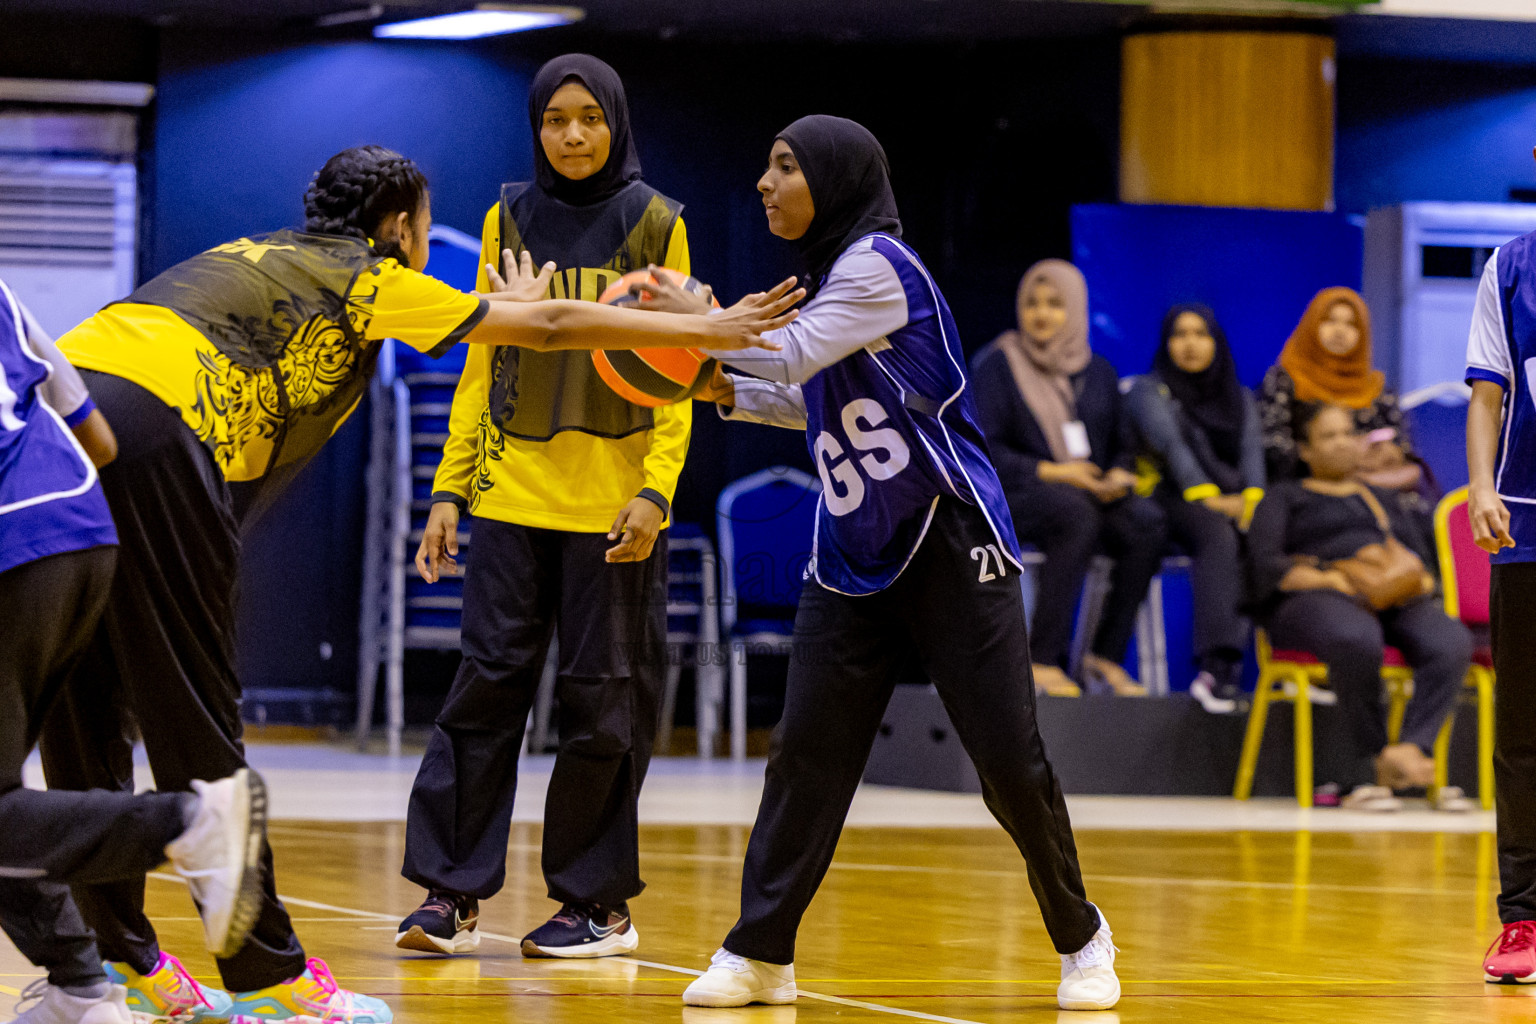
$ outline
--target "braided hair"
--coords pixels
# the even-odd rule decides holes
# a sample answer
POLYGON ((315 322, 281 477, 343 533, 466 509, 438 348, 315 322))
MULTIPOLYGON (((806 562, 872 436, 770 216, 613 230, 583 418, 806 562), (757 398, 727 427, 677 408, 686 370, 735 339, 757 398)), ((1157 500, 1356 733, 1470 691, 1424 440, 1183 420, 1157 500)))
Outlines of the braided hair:
MULTIPOLYGON (((344 150, 330 158, 312 180, 304 196, 305 232, 356 237, 363 240, 376 239, 379 227, 388 219, 402 212, 414 217, 425 198, 428 186, 426 177, 413 161, 395 151, 376 145, 365 145, 344 150)), ((384 242, 374 242, 374 252, 380 256, 394 258, 404 266, 409 266, 407 255, 395 239, 384 242)))

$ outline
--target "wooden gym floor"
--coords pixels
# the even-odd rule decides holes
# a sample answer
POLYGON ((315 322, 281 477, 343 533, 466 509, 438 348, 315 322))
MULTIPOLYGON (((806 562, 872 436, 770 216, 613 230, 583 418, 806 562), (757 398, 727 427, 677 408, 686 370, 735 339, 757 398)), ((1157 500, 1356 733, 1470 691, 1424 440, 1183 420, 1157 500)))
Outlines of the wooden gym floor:
MULTIPOLYGON (((682 1022, 686 1024, 950 1021, 1294 1022, 1514 1022, 1536 1017, 1536 992, 1481 984, 1478 957, 1493 935, 1496 880, 1491 834, 1218 832, 1082 830, 1077 838, 1089 890, 1115 927, 1125 996, 1116 1012, 1095 1015, 1058 1012, 1053 1002, 1058 965, 1041 925, 1018 857, 998 828, 851 828, 802 930, 796 965, 802 994, 796 1006, 713 1011, 682 1007, 678 996, 733 923, 746 829, 738 825, 656 825, 644 827, 642 864, 650 889, 632 905, 642 942, 635 959, 532 961, 521 958, 515 939, 551 913, 538 870, 539 825, 515 823, 510 839, 507 888, 481 909, 484 940, 478 955, 440 959, 402 952, 391 945, 396 923, 422 895, 400 877, 403 824, 285 821, 272 825, 280 888, 310 954, 327 958, 341 983, 388 999, 400 1022, 682 1022)), ((218 982, 183 886, 158 875, 149 888, 149 908, 166 944, 201 979, 218 982)), ((36 974, 8 944, 0 944, 0 1008, 36 974)))

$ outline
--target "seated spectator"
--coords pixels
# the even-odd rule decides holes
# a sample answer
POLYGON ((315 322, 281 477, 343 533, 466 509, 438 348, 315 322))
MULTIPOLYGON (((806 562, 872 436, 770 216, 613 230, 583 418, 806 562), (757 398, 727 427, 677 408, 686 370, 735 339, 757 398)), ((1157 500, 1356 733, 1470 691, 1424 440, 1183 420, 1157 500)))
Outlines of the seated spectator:
POLYGON ((1004 487, 1020 541, 1035 545, 1046 558, 1039 576, 1030 640, 1037 688, 1054 695, 1075 695, 1077 687, 1066 674, 1074 611, 1091 559, 1100 548, 1114 559, 1109 592, 1088 652, 1082 658, 1082 674, 1090 689, 1137 696, 1146 692, 1120 665, 1134 630, 1136 613, 1158 568, 1166 533, 1165 515, 1153 501, 1133 494, 1132 454, 1124 442, 1122 404, 1116 372, 1107 360, 1090 352, 1086 284, 1078 269, 1062 260, 1047 260, 1032 266, 1022 279, 1017 297, 1018 329, 1008 331, 978 353, 973 362, 972 385, 991 454, 1004 487))
POLYGON ((1210 308, 1180 304, 1166 314, 1152 374, 1132 380, 1125 402, 1145 457, 1146 486, 1168 515, 1171 537, 1192 556, 1194 650, 1199 670, 1188 690, 1210 713, 1233 713, 1239 709, 1241 670, 1250 627, 1241 614, 1242 580, 1234 568, 1240 560, 1240 535, 1263 493, 1265 479, 1262 440, 1256 404, 1250 392, 1240 384, 1226 337, 1210 308))
MULTIPOLYGON (((1255 612, 1268 629, 1275 647, 1309 652, 1327 664, 1329 681, 1349 722, 1353 745, 1347 777, 1334 781, 1353 787, 1343 805, 1368 810, 1393 810, 1401 806, 1392 791, 1433 785, 1434 771, 1431 750, 1441 726, 1453 710, 1471 658, 1472 639, 1466 627, 1446 616, 1426 566, 1434 561, 1433 547, 1388 491, 1363 485, 1358 479, 1363 449, 1353 410, 1328 405, 1299 408, 1294 419, 1298 456, 1310 470, 1309 478, 1274 483, 1258 508, 1247 536, 1255 612), (1381 676, 1384 643, 1400 649, 1414 673, 1413 696, 1407 706, 1398 742, 1388 744, 1381 676), (1413 553, 1399 560, 1392 571, 1362 574, 1360 555, 1366 546, 1390 544, 1389 536, 1413 553)), ((1471 809, 1459 790, 1449 788, 1430 795, 1437 806, 1449 810, 1471 809)))
POLYGON ((1273 367, 1267 372, 1261 387, 1260 407, 1265 434, 1266 463, 1270 481, 1305 476, 1305 466, 1299 466, 1293 424, 1298 404, 1332 403, 1349 410, 1367 443, 1358 478, 1365 483, 1396 492, 1413 493, 1419 485, 1423 470, 1416 460, 1396 395, 1385 386, 1383 373, 1373 369, 1369 311, 1362 297, 1350 288, 1338 287, 1321 290, 1309 305, 1273 367))

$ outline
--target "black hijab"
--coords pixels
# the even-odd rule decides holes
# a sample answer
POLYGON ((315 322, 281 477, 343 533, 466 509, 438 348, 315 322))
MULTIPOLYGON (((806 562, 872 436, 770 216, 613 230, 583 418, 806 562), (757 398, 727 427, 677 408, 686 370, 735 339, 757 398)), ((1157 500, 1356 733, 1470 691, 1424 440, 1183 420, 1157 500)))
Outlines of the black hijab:
POLYGON ((816 212, 806 234, 794 242, 806 264, 808 292, 814 293, 838 256, 856 239, 878 230, 899 237, 902 229, 889 179, 889 167, 885 152, 873 134, 853 120, 826 115, 809 115, 794 122, 777 135, 789 145, 805 177, 816 212))
POLYGON ((598 203, 615 195, 630 183, 641 178, 641 166, 631 133, 627 101, 621 80, 610 66, 596 57, 584 54, 567 54, 548 61, 537 71, 529 92, 529 113, 534 139, 536 185, 545 193, 568 204, 582 206, 598 203), (559 174, 550 163, 539 140, 544 112, 555 92, 569 79, 577 79, 591 92, 603 110, 611 135, 609 158, 602 168, 586 179, 576 181, 559 174))
POLYGON ((1212 310, 1201 304, 1179 304, 1170 309, 1163 319, 1159 348, 1154 358, 1153 371, 1169 389, 1187 417, 1205 434, 1215 455, 1230 466, 1236 467, 1241 461, 1241 437, 1245 411, 1244 390, 1240 382, 1228 341, 1212 310), (1215 343, 1215 352, 1211 365, 1198 373, 1188 373, 1178 368, 1171 357, 1168 344, 1178 317, 1187 312, 1194 313, 1203 319, 1215 343))

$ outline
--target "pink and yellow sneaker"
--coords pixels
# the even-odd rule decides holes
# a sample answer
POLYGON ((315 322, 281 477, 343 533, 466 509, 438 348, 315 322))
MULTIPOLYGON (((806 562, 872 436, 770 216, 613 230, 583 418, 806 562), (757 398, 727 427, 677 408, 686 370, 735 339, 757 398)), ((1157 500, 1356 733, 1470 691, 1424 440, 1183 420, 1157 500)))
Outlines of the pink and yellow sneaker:
POLYGON ((146 1021, 207 1024, 229 1019, 232 1000, 227 993, 216 988, 199 986, 176 957, 162 951, 155 969, 148 975, 142 975, 125 963, 107 962, 102 965, 110 982, 126 988, 128 1009, 138 1023, 146 1021))
POLYGON ((233 1024, 390 1024, 393 1019, 391 1009, 381 1000, 340 989, 325 962, 317 958, 310 958, 303 973, 282 983, 259 990, 234 994, 229 1020, 233 1024))
POLYGON ((1498 984, 1536 984, 1536 921, 1519 921, 1505 925, 1501 934, 1488 949, 1483 965, 1486 982, 1498 984))

